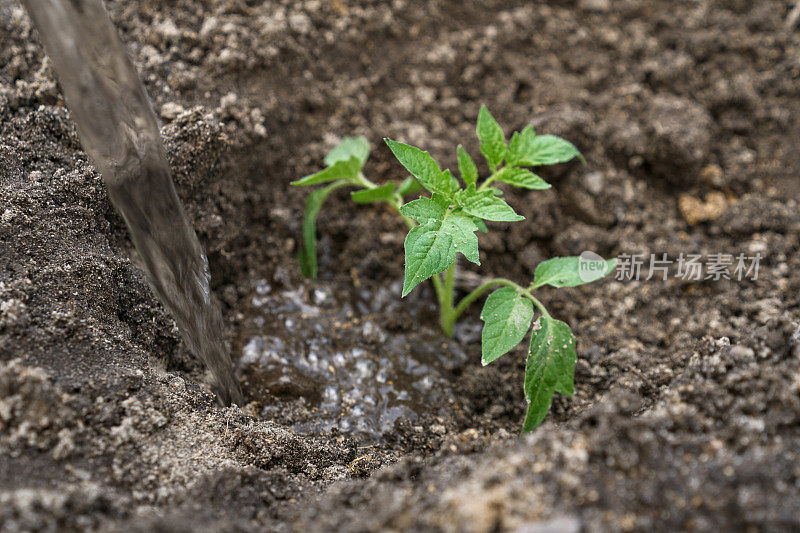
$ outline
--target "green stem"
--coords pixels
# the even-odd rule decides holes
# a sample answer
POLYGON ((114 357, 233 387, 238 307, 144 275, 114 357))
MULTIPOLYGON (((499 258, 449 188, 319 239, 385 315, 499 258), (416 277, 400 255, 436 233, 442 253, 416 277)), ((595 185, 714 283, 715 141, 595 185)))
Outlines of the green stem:
MULTIPOLYGON (((390 205, 400 214, 409 229, 413 228, 416 224, 410 219, 401 213, 400 209, 404 202, 403 197, 396 193, 391 201, 385 201, 390 205)), ((366 189, 374 189, 379 186, 370 180, 360 171, 354 180, 352 180, 355 185, 360 186, 366 189)))
MULTIPOLYGON (((457 266, 457 261, 454 261, 452 265, 445 271, 444 280, 443 292, 442 296, 439 300, 440 306, 440 321, 443 332, 449 338, 453 337, 455 322, 458 315, 455 314, 453 306, 454 303, 455 281, 457 266)), ((439 279, 438 275, 433 279, 439 279)))
POLYGON ((488 178, 484 181, 485 182, 479 186, 481 187, 478 187, 478 190, 482 190, 489 186, 490 184, 494 182, 496 178, 496 177, 495 173, 488 178))
POLYGON ((505 278, 495 278, 486 282, 465 296, 452 311, 451 319, 454 324, 460 315, 473 303, 491 289, 500 286, 507 286, 515 289, 532 302, 537 309, 541 312, 544 317, 551 318, 551 316, 542 303, 535 297, 531 293, 532 287, 525 288, 513 281, 505 278))
POLYGON ((433 283, 439 305, 441 310, 443 304, 444 298, 444 289, 440 275, 437 274, 430 278, 433 283))
POLYGON ((338 180, 331 183, 324 188, 326 195, 336 189, 351 185, 347 180, 338 180))
POLYGON ((499 173, 501 169, 496 169, 478 188, 478 190, 482 190, 488 187, 489 186, 496 180, 499 173))
POLYGON ((452 309, 453 305, 454 295, 454 289, 455 279, 457 267, 457 261, 454 261, 452 265, 445 271, 445 283, 444 285, 446 302, 448 307, 452 309))
POLYGON ((550 319, 552 318, 550 314, 541 302, 530 293, 530 289, 525 289, 527 290, 523 290, 523 294, 530 299, 533 303, 546 319, 550 319))
POLYGON ((522 287, 512 281, 504 278, 495 278, 488 281, 472 291, 459 302, 454 311, 455 319, 457 319, 466 309, 470 305, 493 287, 500 286, 507 286, 518 289, 522 287))
POLYGON ((378 187, 378 185, 366 178, 362 172, 359 172, 355 180, 355 183, 362 186, 367 189, 374 189, 378 187))

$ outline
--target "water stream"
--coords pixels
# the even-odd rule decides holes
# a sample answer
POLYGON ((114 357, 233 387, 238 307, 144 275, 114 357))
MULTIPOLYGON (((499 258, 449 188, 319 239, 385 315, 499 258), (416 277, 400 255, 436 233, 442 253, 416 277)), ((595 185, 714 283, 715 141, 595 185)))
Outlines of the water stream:
POLYGON ((194 231, 188 222, 174 188, 161 140, 158 121, 143 87, 101 0, 23 0, 57 73, 73 119, 77 125, 82 146, 102 175, 112 201, 126 222, 133 242, 142 259, 152 289, 177 322, 184 341, 190 350, 205 363, 215 377, 218 396, 224 404, 236 403, 242 405, 242 396, 224 341, 221 314, 210 290, 208 263, 194 231))

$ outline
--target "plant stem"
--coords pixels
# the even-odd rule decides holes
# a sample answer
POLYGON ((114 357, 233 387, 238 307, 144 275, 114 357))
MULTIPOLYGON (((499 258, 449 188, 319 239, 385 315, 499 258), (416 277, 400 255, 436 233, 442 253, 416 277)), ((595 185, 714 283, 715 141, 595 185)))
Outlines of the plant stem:
POLYGON ((363 172, 359 172, 355 180, 355 183, 362 186, 367 189, 373 189, 378 187, 378 185, 366 178, 363 172))
POLYGON ((454 310, 456 320, 466 309, 472 303, 492 288, 498 286, 508 286, 513 288, 520 289, 521 287, 513 281, 503 278, 495 278, 486 282, 471 292, 461 300, 454 310))
POLYGON ((523 291, 523 294, 530 299, 533 303, 546 319, 550 319, 552 318, 550 314, 541 302, 530 293, 530 288, 523 291))
MULTIPOLYGON (((391 201, 385 201, 390 205, 399 213, 410 230, 416 224, 410 219, 401 213, 400 209, 404 202, 403 197, 396 193, 391 201)), ((359 172, 353 183, 354 184, 370 190, 378 187, 379 186, 366 177, 363 172, 359 172)))
MULTIPOLYGON (((455 312, 453 307, 454 301, 454 294, 455 290, 454 286, 457 267, 457 259, 445 272, 444 277, 443 296, 439 299, 440 307, 440 321, 443 332, 449 338, 453 337, 455 322, 458 316, 455 312)), ((439 278, 438 274, 435 279, 439 278)))
POLYGON ((501 169, 496 169, 478 188, 478 190, 482 190, 488 187, 489 186, 496 180, 499 173, 501 169))
POLYGON ((481 184, 478 188, 478 190, 482 190, 489 186, 489 185, 495 181, 496 177, 496 173, 495 173, 485 180, 483 184, 481 184))
POLYGON ((457 259, 445 272, 445 282, 444 286, 445 292, 445 300, 448 307, 452 309, 453 305, 454 295, 454 288, 455 278, 457 267, 457 259))
POLYGON ((513 281, 505 278, 493 278, 475 289, 462 299, 449 315, 449 317, 453 325, 458 318, 472 303, 494 287, 503 286, 507 286, 515 289, 532 302, 545 318, 551 318, 551 316, 542 303, 535 297, 531 293, 532 287, 525 288, 513 281))
POLYGON ((444 298, 444 289, 443 285, 442 280, 439 274, 437 274, 431 277, 432 284, 433 283, 440 309, 442 309, 444 298))

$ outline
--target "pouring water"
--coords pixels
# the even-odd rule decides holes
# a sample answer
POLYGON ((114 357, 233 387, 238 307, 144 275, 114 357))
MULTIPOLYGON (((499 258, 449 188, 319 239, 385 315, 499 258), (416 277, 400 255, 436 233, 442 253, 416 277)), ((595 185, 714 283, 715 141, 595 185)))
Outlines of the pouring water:
POLYGON ((22 0, 36 26, 57 74, 84 149, 102 175, 111 200, 126 222, 133 242, 142 260, 152 289, 177 322, 183 339, 191 352, 201 359, 214 375, 219 400, 227 406, 232 402, 242 405, 242 394, 224 343, 222 317, 210 289, 208 263, 195 233, 185 215, 173 184, 160 135, 158 121, 147 95, 101 0, 22 0))

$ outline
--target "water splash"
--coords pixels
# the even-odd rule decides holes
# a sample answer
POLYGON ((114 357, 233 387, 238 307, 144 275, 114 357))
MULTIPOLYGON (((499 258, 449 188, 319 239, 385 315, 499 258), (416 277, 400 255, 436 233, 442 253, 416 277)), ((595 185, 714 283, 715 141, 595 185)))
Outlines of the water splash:
POLYGON ((57 73, 72 116, 76 123, 83 147, 104 178, 110 198, 126 222, 133 242, 142 258, 151 287, 178 324, 182 337, 188 348, 206 364, 216 379, 219 398, 225 405, 234 402, 242 406, 242 397, 223 338, 223 325, 219 309, 210 291, 208 263, 194 231, 188 223, 174 188, 161 140, 158 121, 143 87, 101 0, 23 0, 57 73))

